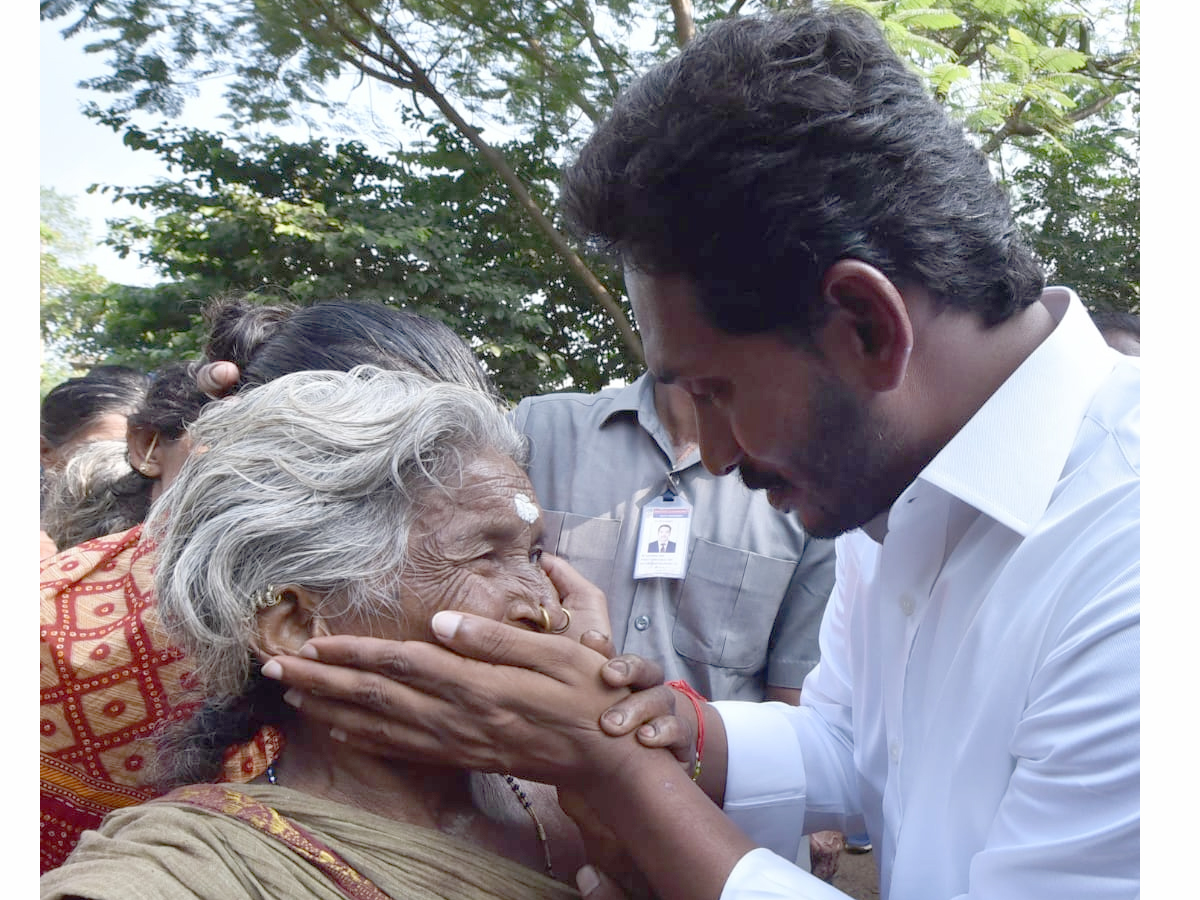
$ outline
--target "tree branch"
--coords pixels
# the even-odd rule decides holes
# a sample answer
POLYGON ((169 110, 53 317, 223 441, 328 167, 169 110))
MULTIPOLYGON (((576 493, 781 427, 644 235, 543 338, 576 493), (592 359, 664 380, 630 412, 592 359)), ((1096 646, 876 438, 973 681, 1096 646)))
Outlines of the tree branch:
MULTIPOLYGON (((519 19, 513 18, 508 24, 521 40, 517 41, 489 26, 487 22, 476 19, 462 6, 449 0, 442 0, 442 5, 452 13, 477 28, 490 40, 500 43, 534 63, 550 78, 562 84, 566 81, 561 68, 556 65, 540 42, 519 19)), ((573 85, 569 91, 573 102, 591 122, 598 123, 603 115, 586 95, 573 85)))
MULTIPOLYGON (((983 28, 978 24, 973 24, 964 30, 962 34, 951 44, 949 48, 953 52, 955 60, 959 62, 959 58, 966 49, 978 36, 983 28)), ((969 65, 969 63, 959 63, 963 65, 969 65)))
MULTIPOLYGON (((341 4, 352 12, 396 58, 401 65, 386 63, 389 69, 400 69, 411 83, 406 85, 431 100, 451 125, 471 143, 506 185, 516 201, 555 250, 613 320, 627 349, 638 362, 645 361, 640 340, 619 304, 548 218, 518 174, 512 168, 501 152, 484 140, 479 132, 469 124, 392 35, 353 0, 341 0, 341 4)), ((323 0, 314 0, 329 25, 347 44, 351 44, 349 29, 341 25, 334 13, 323 0)), ((351 54, 342 51, 341 56, 347 62, 374 77, 383 75, 368 68, 351 54)), ((369 56, 378 61, 383 57, 373 50, 369 56)), ((396 83, 385 76, 380 80, 396 83)))
POLYGON ((1037 133, 1036 129, 1030 130, 1031 126, 1022 119, 1022 115, 1027 107, 1029 102, 1028 98, 1022 98, 1014 107, 1002 126, 987 139, 982 148, 983 153, 989 155, 1001 146, 1007 138, 1015 134, 1026 135, 1030 136, 1037 133))
POLYGON ((692 0, 669 0, 674 20, 676 40, 677 45, 682 48, 694 37, 696 29, 694 18, 694 10, 692 0))
MULTIPOLYGON (((981 148, 985 154, 990 154, 1000 147, 1007 138, 1013 136, 1033 137, 1042 132, 1044 128, 1023 118, 1029 100, 1026 98, 1021 100, 1007 118, 1003 126, 991 135, 981 148)), ((1122 92, 1116 91, 1111 93, 1104 93, 1085 105, 1077 107, 1066 114, 1065 118, 1073 124, 1080 122, 1096 114, 1113 102, 1122 92)))
POLYGON ((619 54, 613 51, 595 31, 593 18, 586 14, 586 4, 575 0, 569 5, 555 3, 556 7, 578 24, 582 29, 602 70, 612 96, 616 96, 620 89, 620 82, 611 66, 611 60, 620 58, 619 54), (582 12, 577 7, 583 6, 582 12))
POLYGON ((1094 100, 1090 103, 1084 106, 1078 107, 1070 112, 1066 117, 1073 122, 1078 122, 1091 116, 1096 114, 1114 101, 1120 92, 1110 94, 1104 94, 1094 100))
POLYGON ((364 57, 375 61, 389 70, 392 74, 370 67, 364 62, 360 63, 354 56, 339 51, 339 56, 366 75, 404 89, 416 91, 423 94, 423 88, 414 77, 404 74, 394 60, 373 49, 354 34, 335 24, 327 18, 327 22, 344 42, 358 51, 364 57))

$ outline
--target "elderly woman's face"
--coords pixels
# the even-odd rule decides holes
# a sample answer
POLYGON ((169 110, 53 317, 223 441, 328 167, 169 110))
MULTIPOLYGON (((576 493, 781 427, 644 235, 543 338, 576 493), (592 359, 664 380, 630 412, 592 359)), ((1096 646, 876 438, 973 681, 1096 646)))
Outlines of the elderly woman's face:
POLYGON ((552 627, 558 627, 565 619, 556 594, 538 563, 541 552, 542 520, 529 479, 511 459, 488 455, 466 464, 461 486, 428 492, 424 499, 424 511, 410 531, 408 561, 403 580, 406 639, 434 640, 429 623, 435 612, 448 609, 460 610, 526 627, 543 628, 545 620, 538 609, 545 606, 552 627))

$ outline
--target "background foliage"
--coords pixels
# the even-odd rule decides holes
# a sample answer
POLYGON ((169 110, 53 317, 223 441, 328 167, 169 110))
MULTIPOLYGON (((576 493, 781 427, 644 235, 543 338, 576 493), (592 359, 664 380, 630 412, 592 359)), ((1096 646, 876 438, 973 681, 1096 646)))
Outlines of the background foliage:
MULTIPOLYGON (((525 0, 499 4, 477 0, 190 0, 45 0, 43 18, 63 17, 65 36, 87 33, 109 72, 89 83, 105 101, 88 114, 123 135, 132 152, 153 153, 168 163, 173 177, 155 185, 102 188, 151 215, 151 224, 131 218, 115 222, 107 240, 123 253, 136 253, 164 278, 155 288, 63 281, 48 306, 43 289, 43 336, 70 359, 82 364, 106 359, 145 363, 196 352, 198 308, 212 294, 235 290, 305 302, 332 297, 375 298, 441 317, 472 342, 510 398, 569 385, 586 391, 640 371, 640 347, 632 330, 618 272, 609 261, 587 256, 563 236, 553 205, 559 168, 629 80, 714 20, 796 3, 727 1, 525 0), (340 87, 350 75, 392 89, 397 135, 382 152, 362 144, 340 87), (182 120, 199 79, 223 78, 230 134, 145 123, 156 116, 182 120), (307 120, 330 138, 299 144, 251 135, 256 126, 307 120)), ((1071 284, 1093 305, 1138 311, 1138 152, 1140 9, 1138 2, 1035 0, 854 1, 881 19, 890 39, 991 155, 1054 282, 1071 284)))
POLYGON ((87 223, 76 214, 74 200, 44 187, 41 191, 40 238, 40 295, 42 355, 41 392, 42 397, 56 384, 77 373, 77 355, 70 352, 77 344, 90 338, 103 317, 95 308, 95 300, 108 284, 93 265, 82 262, 91 239, 87 223))

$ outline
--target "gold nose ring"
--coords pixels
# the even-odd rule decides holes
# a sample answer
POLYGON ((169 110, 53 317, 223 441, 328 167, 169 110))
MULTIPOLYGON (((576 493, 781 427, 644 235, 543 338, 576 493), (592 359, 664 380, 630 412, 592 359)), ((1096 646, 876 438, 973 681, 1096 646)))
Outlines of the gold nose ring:
MULTIPOLYGON (((569 610, 562 606, 561 610, 565 617, 564 623, 560 628, 554 629, 546 628, 552 634, 562 634, 569 629, 571 622, 571 616, 569 610)), ((546 608, 542 607, 544 613, 546 608)), ((547 621, 548 619, 548 612, 547 614, 547 621)))

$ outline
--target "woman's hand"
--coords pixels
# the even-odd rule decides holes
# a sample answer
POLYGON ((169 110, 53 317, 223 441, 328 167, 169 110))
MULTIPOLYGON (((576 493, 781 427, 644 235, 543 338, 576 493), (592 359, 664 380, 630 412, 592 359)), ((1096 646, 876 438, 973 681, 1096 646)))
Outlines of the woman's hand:
POLYGON ((227 361, 219 361, 203 365, 196 372, 197 385, 202 392, 213 399, 220 399, 230 394, 236 386, 240 377, 240 370, 235 363, 227 361))
MULTIPOLYGON (((605 890, 585 896, 600 898, 621 898, 625 900, 650 900, 654 895, 651 887, 617 837, 612 831, 599 822, 597 817, 582 796, 574 792, 560 789, 558 793, 559 803, 563 810, 578 826, 583 838, 588 864, 599 873, 597 877, 605 884, 605 890)), ((580 883, 581 894, 584 886, 580 883)))
POLYGON ((619 887, 615 881, 593 865, 586 865, 579 870, 576 875, 576 884, 579 891, 584 900, 628 900, 629 896, 619 887))
MULTIPOLYGON (((432 630, 444 647, 420 641, 399 642, 352 636, 317 637, 301 648, 301 656, 272 658, 261 671, 291 686, 286 697, 312 723, 326 723, 335 737, 380 755, 484 771, 503 772, 553 785, 583 798, 594 841, 613 842, 602 855, 626 874, 628 864, 616 861, 615 842, 623 846, 661 896, 715 895, 738 859, 754 846, 680 771, 681 758, 644 745, 683 746, 687 723, 674 713, 675 692, 661 684, 662 670, 636 656, 610 658, 566 637, 517 628, 486 618, 444 609, 431 619, 432 630), (646 679, 658 682, 635 691, 646 679)), ((623 888, 590 866, 580 870, 581 892, 590 900, 621 900, 623 888)), ((723 733, 708 720, 703 779, 724 782, 723 733), (719 737, 715 765, 709 766, 712 737, 719 737)))
POLYGON ((695 716, 680 718, 676 712, 676 692, 664 686, 661 665, 630 653, 616 658, 605 595, 562 558, 546 553, 541 557, 541 563, 557 592, 563 607, 571 610, 571 626, 565 633, 611 660, 601 668, 601 678, 612 688, 629 688, 632 694, 601 715, 601 728, 609 734, 618 738, 634 732, 645 747, 669 749, 684 766, 693 766, 697 728, 695 716))

